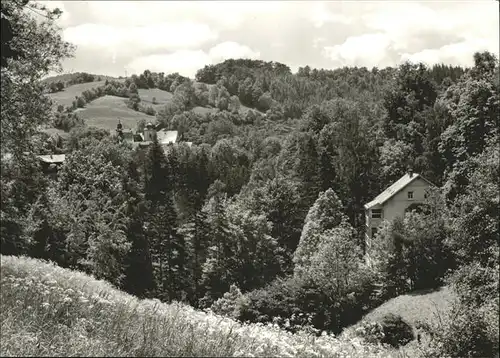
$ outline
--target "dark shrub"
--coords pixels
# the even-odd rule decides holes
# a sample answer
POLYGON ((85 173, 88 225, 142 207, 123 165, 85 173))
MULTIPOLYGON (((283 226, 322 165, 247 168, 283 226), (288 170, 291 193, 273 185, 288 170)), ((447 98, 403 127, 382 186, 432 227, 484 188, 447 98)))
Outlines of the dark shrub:
POLYGON ((380 321, 383 330, 384 336, 381 340, 381 343, 386 343, 396 348, 405 345, 416 338, 415 337, 412 327, 399 315, 391 314, 386 314, 380 321))
POLYGON ((291 277, 287 279, 279 279, 273 282, 263 289, 255 290, 245 294, 246 299, 244 306, 240 308, 238 319, 242 321, 259 322, 265 323, 272 322, 278 323, 283 328, 293 332, 297 330, 299 326, 309 325, 320 331, 325 330, 337 334, 341 332, 343 328, 358 321, 366 311, 372 308, 369 301, 372 288, 370 285, 362 285, 353 288, 351 293, 343 297, 336 297, 335 293, 318 285, 311 280, 291 277))

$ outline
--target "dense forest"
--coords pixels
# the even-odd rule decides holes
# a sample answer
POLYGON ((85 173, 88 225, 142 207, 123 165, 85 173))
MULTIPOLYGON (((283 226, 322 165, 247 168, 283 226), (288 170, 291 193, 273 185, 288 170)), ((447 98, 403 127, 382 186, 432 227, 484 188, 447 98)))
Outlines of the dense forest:
MULTIPOLYGON (((418 289, 431 289, 447 284, 452 286, 460 299, 453 305, 452 318, 440 327, 424 327, 433 338, 426 350, 433 356, 490 356, 498 352, 498 248, 499 168, 498 137, 500 88, 498 59, 490 52, 476 53, 472 68, 404 63, 395 68, 373 69, 349 67, 330 70, 302 68, 294 75, 286 65, 274 62, 234 59, 200 69, 193 80, 180 75, 146 72, 121 80, 107 79, 105 85, 83 94, 82 105, 108 93, 128 98, 132 108, 141 110, 137 88, 157 88, 174 93, 173 100, 155 114, 159 127, 175 130, 194 145, 172 144, 166 151, 155 141, 148 149, 133 149, 107 132, 83 125, 71 112, 80 106, 77 98, 71 108, 52 108, 42 77, 73 52, 49 22, 38 23, 22 11, 27 2, 2 2, 2 12, 9 15, 12 38, 6 40, 2 29, 1 128, 1 254, 24 255, 53 261, 63 267, 85 271, 139 297, 181 301, 244 321, 276 322, 292 332, 307 326, 336 333, 359 320, 363 314, 391 298, 418 289), (424 212, 413 212, 382 227, 375 239, 375 265, 364 263, 364 205, 404 174, 409 167, 437 185, 424 212), (66 160, 54 181, 44 175, 35 155, 66 152, 66 160), (71 132, 68 140, 48 148, 37 129, 43 123, 57 123, 71 132), (218 111, 202 115, 191 111, 195 106, 210 106, 218 111), (9 43, 14 52, 4 52, 4 42, 9 43), (238 111, 241 105, 251 108, 244 114, 238 111)), ((60 15, 42 8, 50 20, 60 15)))

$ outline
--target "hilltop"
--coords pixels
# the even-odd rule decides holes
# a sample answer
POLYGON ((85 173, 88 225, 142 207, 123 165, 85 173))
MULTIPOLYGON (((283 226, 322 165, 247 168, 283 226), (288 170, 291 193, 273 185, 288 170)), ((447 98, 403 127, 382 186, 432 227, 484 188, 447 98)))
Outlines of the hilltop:
MULTIPOLYGON (((236 96, 229 97, 229 93, 219 85, 205 83, 197 81, 192 81, 176 74, 165 77, 145 71, 147 77, 143 74, 124 79, 110 79, 94 81, 105 77, 83 73, 52 78, 53 81, 59 81, 59 88, 52 82, 48 90, 48 96, 53 102, 54 111, 60 112, 53 128, 49 126, 48 130, 60 129, 69 130, 78 122, 82 122, 90 126, 108 130, 115 128, 119 119, 125 127, 135 130, 139 122, 156 122, 165 127, 172 126, 171 120, 176 114, 191 113, 198 118, 197 122, 209 122, 221 116, 225 118, 229 114, 233 116, 231 120, 236 123, 243 123, 247 117, 252 118, 256 116, 263 118, 265 115, 261 110, 241 104, 236 96), (61 120, 61 116, 71 117, 75 115, 78 119, 61 120), (136 87, 132 99, 131 84, 136 87), (63 85, 60 81, 66 80, 63 85)), ((169 129, 178 130, 173 123, 174 127, 169 129)))
POLYGON ((118 80, 118 78, 110 76, 104 75, 93 74, 89 74, 81 72, 75 72, 73 73, 67 73, 48 77, 43 79, 40 83, 48 84, 61 81, 61 82, 68 83, 73 82, 77 82, 79 78, 81 78, 83 74, 93 76, 95 82, 103 81, 108 80, 118 80))

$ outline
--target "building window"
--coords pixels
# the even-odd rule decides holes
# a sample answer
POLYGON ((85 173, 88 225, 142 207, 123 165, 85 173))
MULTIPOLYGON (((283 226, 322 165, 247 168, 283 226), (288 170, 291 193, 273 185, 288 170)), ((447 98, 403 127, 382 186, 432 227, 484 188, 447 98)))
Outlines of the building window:
POLYGON ((372 213, 371 217, 377 219, 383 218, 382 217, 382 209, 372 209, 372 213))
POLYGON ((377 228, 373 228, 371 229, 372 233, 372 237, 375 237, 377 233, 378 229, 377 228))
POLYGON ((408 191, 408 199, 413 199, 413 191, 408 191))

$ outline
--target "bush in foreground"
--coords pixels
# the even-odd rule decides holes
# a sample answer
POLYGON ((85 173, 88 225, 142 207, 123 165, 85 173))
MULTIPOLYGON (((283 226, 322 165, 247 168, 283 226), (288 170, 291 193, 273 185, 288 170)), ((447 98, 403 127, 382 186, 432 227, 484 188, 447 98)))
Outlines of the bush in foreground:
POLYGON ((1 303, 0 307, 1 339, 0 356, 73 356, 77 355, 92 356, 289 356, 312 357, 390 357, 403 356, 404 352, 362 343, 360 339, 342 340, 328 335, 317 337, 303 333, 295 334, 287 333, 272 325, 254 324, 240 324, 231 319, 198 311, 180 303, 164 304, 156 300, 141 300, 117 290, 104 281, 99 281, 82 273, 68 270, 37 260, 19 257, 1 256, 0 282, 1 286, 1 303))
POLYGON ((381 323, 384 335, 380 342, 389 344, 394 347, 398 347, 407 344, 415 338, 412 327, 405 321, 404 321, 400 315, 388 314, 382 318, 381 323))
POLYGON ((355 335, 362 338, 366 341, 374 344, 379 343, 389 344, 393 347, 399 347, 405 345, 415 339, 415 336, 412 327, 399 315, 391 314, 387 314, 378 321, 371 321, 363 322, 355 331, 355 335))

